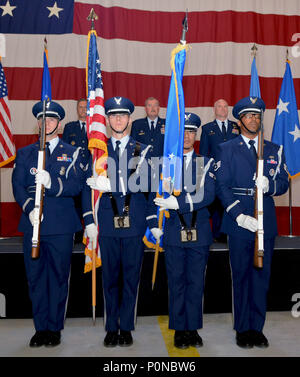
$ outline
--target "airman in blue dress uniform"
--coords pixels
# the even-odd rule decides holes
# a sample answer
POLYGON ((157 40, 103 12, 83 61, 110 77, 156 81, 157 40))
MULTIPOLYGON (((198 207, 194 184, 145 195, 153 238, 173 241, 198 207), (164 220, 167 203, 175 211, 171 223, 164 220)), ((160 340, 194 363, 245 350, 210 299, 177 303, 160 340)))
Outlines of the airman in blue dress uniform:
MULTIPOLYGON (((200 155, 215 159, 216 157, 217 149, 219 144, 235 138, 239 135, 240 131, 238 125, 234 122, 228 119, 228 103, 224 99, 220 99, 215 102, 214 106, 215 120, 202 126, 202 131, 201 133, 199 151, 200 155)), ((209 208, 212 218, 212 224, 213 238, 217 241, 222 242, 226 242, 226 236, 220 232, 222 216, 223 214, 223 207, 218 197, 217 196, 209 208)))
MULTIPOLYGON (((202 339, 197 331, 203 327, 202 315, 203 311, 202 304, 204 288, 205 274, 209 251, 209 247, 212 243, 212 235, 207 206, 215 199, 215 185, 214 160, 207 157, 202 157, 196 154, 193 147, 198 127, 201 123, 200 118, 194 113, 185 113, 184 153, 182 174, 183 180, 183 188, 179 196, 170 195, 167 199, 157 198, 153 201, 158 205, 169 210, 170 218, 166 219, 164 230, 163 242, 168 280, 169 296, 169 329, 175 329, 174 345, 179 348, 186 348, 190 346, 199 347, 203 344, 202 339)), ((154 236, 156 231, 151 229, 154 236)))
POLYGON ((159 101, 153 97, 148 97, 145 102, 145 109, 147 116, 143 118, 135 120, 132 124, 131 133, 131 137, 135 140, 146 145, 151 145, 152 147, 151 154, 155 157, 161 157, 163 154, 164 141, 165 125, 165 119, 159 118, 159 101))
MULTIPOLYGON (((131 331, 134 330, 135 312, 139 281, 144 251, 143 237, 147 226, 146 219, 148 212, 148 193, 150 182, 149 178, 151 169, 147 160, 151 158, 150 147, 137 142, 128 134, 131 121, 131 114, 134 110, 134 105, 129 99, 122 97, 112 97, 105 102, 105 110, 107 117, 107 121, 111 129, 112 136, 107 143, 108 154, 107 171, 108 178, 102 176, 87 179, 87 184, 93 189, 99 190, 103 193, 100 200, 98 213, 99 233, 99 243, 101 251, 103 284, 105 303, 105 328, 107 332, 104 341, 105 347, 124 346, 130 346, 133 342, 131 331), (123 286, 120 292, 119 279, 122 270, 123 276, 123 286)), ((95 237, 95 226, 92 226, 92 216, 86 216, 86 220, 91 223, 87 228, 87 236, 95 237)))
MULTIPOLYGON (((18 230, 24 233, 23 245, 25 266, 29 287, 29 292, 32 303, 33 316, 36 332, 30 342, 30 347, 47 346, 57 346, 60 342, 60 332, 64 326, 64 322, 68 292, 68 284, 74 233, 82 227, 74 206, 73 196, 77 195, 83 186, 85 178, 82 161, 79 150, 60 140, 58 134, 60 123, 65 114, 64 109, 57 103, 53 101, 46 104, 46 141, 49 145, 50 156, 46 156, 45 170, 37 170, 39 142, 30 145, 18 150, 12 176, 13 191, 15 199, 23 210, 18 230), (33 211, 35 204, 35 193, 36 183, 43 184, 45 189, 42 221, 40 227, 40 256, 36 259, 31 258, 33 222, 33 211)), ((42 122, 43 104, 39 102, 33 106, 33 114, 38 120, 39 128, 42 122)))
POLYGON ((264 142, 264 174, 263 179, 256 179, 256 154, 252 147, 257 148, 258 136, 261 120, 261 111, 265 111, 265 104, 261 98, 246 97, 240 100, 233 108, 233 113, 241 129, 241 136, 219 145, 216 163, 216 191, 225 209, 222 224, 221 230, 229 236, 229 242, 230 260, 232 272, 234 317, 234 328, 236 332, 236 342, 238 346, 246 348, 259 347, 267 347, 269 343, 262 331, 264 326, 266 313, 266 302, 270 276, 271 262, 277 230, 276 215, 273 197, 284 194, 288 188, 288 175, 286 170, 285 159, 282 147, 266 140, 264 142), (263 190, 264 248, 263 268, 259 269, 253 266, 255 235, 257 228, 257 221, 254 217, 254 195, 256 186, 263 190))

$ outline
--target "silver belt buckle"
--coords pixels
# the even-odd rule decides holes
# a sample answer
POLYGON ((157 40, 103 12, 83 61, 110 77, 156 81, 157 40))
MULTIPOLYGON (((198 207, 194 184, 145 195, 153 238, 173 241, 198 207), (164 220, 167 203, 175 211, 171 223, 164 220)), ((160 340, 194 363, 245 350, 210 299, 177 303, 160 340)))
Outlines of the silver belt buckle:
POLYGON ((129 228, 130 227, 130 223, 129 216, 114 216, 114 225, 115 229, 129 228))
POLYGON ((185 229, 181 230, 181 242, 196 242, 197 240, 197 230, 194 228, 190 228, 192 229, 185 229))

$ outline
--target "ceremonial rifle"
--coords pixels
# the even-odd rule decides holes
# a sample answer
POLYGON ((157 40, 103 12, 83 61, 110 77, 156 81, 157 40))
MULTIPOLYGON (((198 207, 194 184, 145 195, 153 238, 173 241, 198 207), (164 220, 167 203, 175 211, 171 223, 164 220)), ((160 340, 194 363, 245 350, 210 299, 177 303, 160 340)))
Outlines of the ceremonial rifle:
MULTIPOLYGON (((254 261, 254 266, 257 268, 263 268, 264 246, 264 235, 263 212, 263 190, 256 187, 255 194, 255 209, 254 216, 258 222, 258 228, 256 232, 255 238, 254 261)), ((260 129, 258 135, 257 161, 256 174, 256 178, 262 179, 263 175, 264 165, 263 152, 264 136, 263 115, 263 111, 261 111, 261 120, 260 129)))
MULTIPOLYGON (((31 257, 36 260, 39 256, 40 242, 40 226, 43 210, 44 188, 42 184, 37 183, 36 186, 35 197, 34 216, 33 225, 32 248, 31 257)), ((40 140, 38 155, 37 171, 44 170, 45 166, 45 154, 46 132, 46 100, 43 100, 43 107, 42 124, 40 130, 40 135, 39 142, 40 140)))

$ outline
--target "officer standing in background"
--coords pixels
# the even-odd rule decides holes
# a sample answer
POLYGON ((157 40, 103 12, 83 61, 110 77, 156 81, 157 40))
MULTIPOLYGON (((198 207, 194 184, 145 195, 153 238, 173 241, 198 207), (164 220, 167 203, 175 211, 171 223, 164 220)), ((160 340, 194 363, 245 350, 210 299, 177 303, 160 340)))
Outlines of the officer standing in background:
MULTIPOLYGON (((185 113, 185 123, 182 178, 183 176, 183 188, 181 194, 177 197, 171 195, 167 199, 157 198, 153 201, 161 207, 169 210, 170 216, 165 222, 163 243, 165 251, 165 257, 168 280, 169 296, 169 329, 175 329, 174 342, 175 347, 183 349, 190 346, 199 347, 204 344, 197 330, 203 328, 203 311, 202 307, 206 268, 209 252, 209 247, 212 243, 212 236, 207 206, 215 199, 215 187, 214 160, 207 157, 201 157, 194 152, 194 143, 196 138, 197 130, 201 123, 200 118, 194 113, 185 113)), ((151 229, 154 236, 157 232, 151 229)))
MULTIPOLYGON (((105 109, 108 124, 111 129, 112 136, 107 143, 108 154, 107 169, 108 178, 102 176, 87 179, 87 183, 91 188, 102 192, 98 213, 99 233, 99 242, 101 250, 103 284, 105 303, 106 334, 103 345, 107 347, 124 346, 130 346, 133 342, 131 331, 134 330, 135 312, 140 274, 144 252, 143 237, 147 228, 146 220, 148 204, 148 192, 150 185, 150 173, 151 169, 147 161, 151 157, 150 148, 134 140, 129 134, 129 128, 131 121, 131 115, 134 110, 134 105, 129 99, 122 97, 113 97, 105 102, 105 109), (130 182, 136 181, 142 184, 138 187, 132 187, 130 182), (122 288, 119 287, 119 279, 122 271, 122 288), (133 165, 133 157, 136 161, 133 165)), ((85 220, 90 224, 86 227, 88 237, 93 239, 97 233, 92 216, 88 215, 85 220)), ((88 207, 85 212, 89 212, 88 207)))
POLYGON ((237 345, 244 348, 261 347, 268 347, 269 343, 262 331, 264 326, 267 306, 267 293, 269 285, 272 257, 277 229, 276 214, 273 196, 283 195, 289 187, 283 148, 271 142, 264 140, 264 174, 263 179, 256 179, 256 173, 258 133, 261 126, 261 111, 265 111, 265 104, 261 98, 246 97, 240 100, 233 108, 233 115, 238 120, 238 124, 241 129, 241 136, 219 145, 216 163, 216 191, 225 209, 221 230, 228 235, 233 287, 234 321, 234 328, 236 332, 236 341, 237 345), (257 229, 257 221, 254 217, 254 196, 256 187, 262 188, 264 194, 263 199, 264 249, 263 268, 259 269, 253 266, 255 239, 255 233, 257 229))
POLYGON ((159 109, 160 111, 159 101, 153 97, 149 97, 145 102, 145 110, 147 115, 146 118, 136 119, 132 124, 131 137, 135 140, 146 145, 152 145, 152 156, 157 157, 161 157, 163 154, 164 141, 165 123, 165 119, 159 118, 159 109))
POLYGON ((62 140, 69 144, 73 145, 75 147, 82 147, 82 158, 87 161, 89 160, 90 154, 88 147, 87 131, 86 127, 87 105, 87 100, 83 98, 77 101, 77 110, 78 120, 70 122, 65 125, 62 137, 62 140))
MULTIPOLYGON (((228 119, 228 104, 224 99, 220 99, 215 102, 214 106, 215 120, 202 126, 202 131, 200 139, 200 144, 199 151, 200 155, 209 157, 215 159, 218 145, 228 140, 230 140, 238 136, 240 132, 237 124, 234 122, 228 119)), ((209 208, 212 216, 212 228, 214 240, 220 242, 226 242, 226 236, 220 232, 221 222, 223 214, 223 208, 218 198, 216 196, 215 200, 209 208)))
MULTIPOLYGON (((62 137, 62 140, 71 145, 75 147, 81 147, 81 156, 84 164, 88 163, 90 157, 90 153, 88 149, 88 143, 86 123, 87 107, 87 99, 82 98, 77 101, 77 110, 78 120, 70 122, 65 125, 62 137)), ((81 192, 79 195, 74 198, 76 208, 79 216, 82 220, 82 213, 81 192)), ((75 243, 81 243, 83 239, 83 229, 79 230, 81 231, 75 233, 75 243)))
MULTIPOLYGON (((30 347, 38 347, 44 345, 50 347, 60 344, 61 331, 64 327, 70 268, 74 233, 82 227, 74 205, 73 197, 79 193, 84 184, 83 166, 80 151, 59 139, 58 133, 61 122, 65 115, 64 109, 57 103, 53 101, 46 104, 46 151, 45 170, 37 170, 39 142, 30 145, 18 150, 12 176, 13 191, 15 199, 23 210, 18 230, 24 233, 23 246, 25 266, 36 332, 30 341, 30 347), (43 213, 40 228, 40 256, 36 259, 31 259, 34 208, 35 204, 35 191, 37 183, 44 185, 44 198, 43 213)), ((38 102, 32 109, 33 114, 37 119, 39 129, 42 124, 43 102, 38 102)))

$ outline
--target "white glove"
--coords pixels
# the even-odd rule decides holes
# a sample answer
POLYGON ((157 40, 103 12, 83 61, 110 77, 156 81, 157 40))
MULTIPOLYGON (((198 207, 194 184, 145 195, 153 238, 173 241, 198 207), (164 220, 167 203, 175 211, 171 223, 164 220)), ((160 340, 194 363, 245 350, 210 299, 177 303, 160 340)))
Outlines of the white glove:
POLYGON ((35 182, 36 184, 40 184, 44 186, 45 188, 50 189, 51 187, 51 178, 49 173, 45 170, 38 170, 35 176, 35 182))
POLYGON ((97 244, 98 231, 97 226, 93 223, 92 223, 86 226, 86 233, 88 238, 89 238, 93 245, 93 248, 95 248, 97 244))
MULTIPOLYGON (((30 220, 32 227, 34 224, 34 214, 35 210, 33 209, 29 214, 29 220, 30 220)), ((42 223, 44 217, 42 213, 41 220, 42 223)))
POLYGON ((240 214, 236 219, 236 221, 240 227, 242 227, 252 232, 256 232, 258 228, 258 224, 257 219, 251 216, 243 214, 240 214))
POLYGON ((172 209, 177 210, 179 207, 178 202, 175 196, 172 195, 167 198, 166 199, 157 197, 157 198, 154 199, 154 201, 156 205, 161 207, 161 210, 170 209, 172 209))
POLYGON ((267 177, 265 176, 261 176, 263 177, 258 177, 255 182, 257 188, 260 189, 265 193, 269 191, 269 181, 267 177))
POLYGON ((104 192, 111 192, 111 186, 109 178, 107 178, 103 176, 98 176, 100 177, 94 178, 95 177, 88 178, 86 182, 92 189, 97 190, 104 192))
POLYGON ((157 241, 159 241, 161 236, 163 235, 163 233, 162 229, 158 228, 154 227, 156 228, 151 228, 150 230, 153 235, 157 241))

